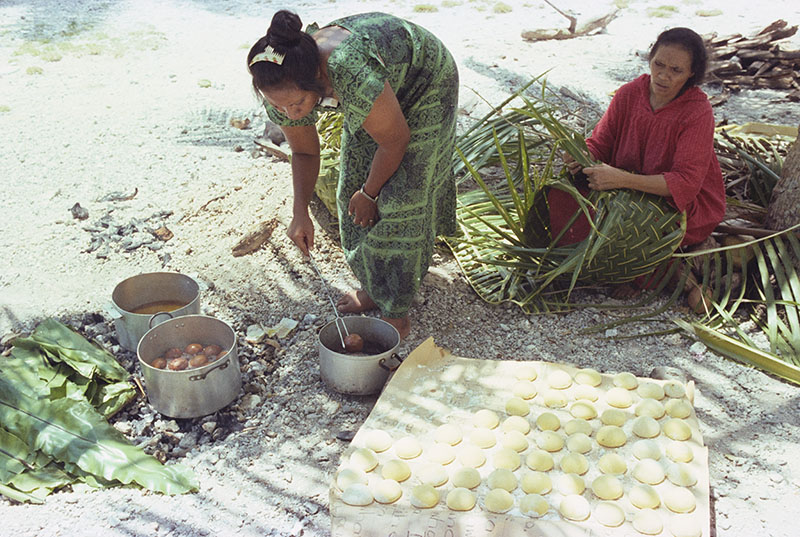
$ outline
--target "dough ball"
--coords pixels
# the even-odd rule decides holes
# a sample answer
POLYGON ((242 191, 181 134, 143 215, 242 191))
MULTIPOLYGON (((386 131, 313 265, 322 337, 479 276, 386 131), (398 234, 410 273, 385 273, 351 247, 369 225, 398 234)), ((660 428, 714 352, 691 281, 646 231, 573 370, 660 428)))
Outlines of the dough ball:
POLYGON ((559 465, 562 471, 566 473, 571 473, 581 475, 585 474, 588 471, 589 465, 588 461, 585 456, 579 453, 570 453, 561 458, 559 465))
POLYGON ((440 496, 438 491, 434 487, 429 484, 421 484, 412 488, 410 496, 410 502, 412 506, 419 508, 431 508, 436 506, 439 502, 440 496))
POLYGON ((430 461, 444 465, 451 463, 456 458, 456 450, 449 444, 435 443, 427 447, 425 451, 427 457, 430 461))
POLYGON ((703 530, 700 522, 697 516, 685 514, 673 516, 669 522, 669 527, 671 534, 675 537, 702 537, 703 530))
POLYGON ((571 415, 575 418, 587 420, 595 418, 598 414, 596 408, 591 402, 583 401, 578 401, 573 403, 570 409, 571 415))
POLYGON ((386 479, 394 480, 398 482, 402 482, 409 478, 411 474, 411 470, 409 466, 404 460, 394 459, 386 462, 381 469, 381 476, 386 479))
POLYGON ((622 388, 627 390, 631 390, 635 389, 638 385, 638 380, 632 373, 628 372, 623 372, 616 374, 613 378, 613 382, 614 386, 622 388))
POLYGON ((572 379, 569 373, 561 369, 557 369, 549 374, 547 378, 547 382, 550 387, 554 389, 561 390, 568 388, 572 383, 572 379))
POLYGON ((640 509, 654 509, 660 506, 661 502, 658 493, 654 487, 646 484, 636 484, 628 491, 628 497, 632 505, 640 509))
POLYGON ((697 477, 693 468, 688 464, 679 462, 669 466, 666 473, 669 481, 677 486, 688 487, 694 486, 697 482, 697 477))
POLYGON ((545 405, 549 408, 564 408, 567 404, 567 399, 566 395, 562 392, 554 389, 548 389, 543 394, 543 401, 545 405))
POLYGON ((494 513, 504 513, 510 510, 514 505, 514 499, 510 492, 501 488, 497 488, 489 491, 484 500, 484 504, 487 510, 494 513))
POLYGON ((587 385, 593 387, 599 386, 602 381, 602 377, 600 373, 594 369, 590 368, 584 368, 577 371, 574 378, 575 382, 582 385, 587 385))
POLYGON ((658 436, 661 432, 661 428, 658 423, 654 418, 647 416, 640 416, 634 420, 632 430, 635 435, 641 438, 653 438, 658 436))
POLYGON ((636 463, 632 472, 632 476, 640 482, 645 484, 654 485, 661 483, 665 478, 665 473, 659 462, 652 459, 643 459, 636 463))
POLYGON ((633 444, 633 454, 638 460, 647 459, 660 460, 662 455, 660 444, 656 441, 652 440, 640 440, 633 444))
POLYGON ((564 495, 577 494, 582 494, 585 490, 586 486, 582 477, 573 473, 568 473, 560 476, 556 483, 557 488, 560 493, 564 495))
POLYGON ((437 442, 454 446, 461 442, 463 436, 460 427, 454 424, 443 424, 436 429, 434 436, 434 440, 437 442))
POLYGON ((690 427, 682 419, 676 418, 670 418, 663 424, 663 431, 666 436, 674 440, 683 441, 688 440, 692 435, 690 427))
POLYGON ((532 470, 544 472, 551 470, 555 464, 552 456, 549 452, 539 449, 530 452, 526 458, 526 465, 532 470))
POLYGON ((540 495, 535 493, 533 494, 528 494, 521 499, 519 507, 522 514, 534 517, 539 517, 544 515, 549 509, 549 505, 546 499, 540 495))
POLYGON ((591 436, 593 429, 591 424, 585 420, 581 419, 573 419, 564 424, 564 432, 568 435, 572 435, 578 433, 582 433, 588 436, 591 436))
POLYGON ((494 455, 492 460, 495 468, 504 468, 513 471, 519 468, 521 464, 521 456, 515 451, 509 448, 500 448, 494 455))
POLYGON ((686 394, 686 392, 684 384, 674 380, 669 380, 664 384, 663 388, 666 395, 671 398, 683 398, 686 394))
POLYGON ((527 400, 534 398, 538 393, 534 383, 528 380, 519 380, 513 385, 512 390, 513 395, 522 399, 527 400))
POLYGON ((366 448, 356 448, 351 454, 349 459, 351 467, 361 470, 365 472, 369 472, 377 466, 378 462, 377 456, 373 450, 366 448))
POLYGON ((587 519, 591 512, 590 506, 587 500, 578 494, 570 494, 563 498, 559 506, 559 511, 564 518, 574 521, 582 521, 587 519))
POLYGON ((529 364, 524 364, 516 369, 515 375, 517 379, 522 380, 527 380, 531 381, 535 380, 538 376, 537 370, 535 365, 529 364))
POLYGON ((627 463, 621 456, 616 453, 608 453, 603 455, 598 462, 598 467, 603 474, 616 475, 623 475, 627 470, 627 463))
POLYGON ((640 533, 647 535, 656 535, 662 532, 663 528, 663 522, 658 512, 650 509, 644 509, 639 511, 634 515, 633 522, 634 528, 640 533))
POLYGON ((467 467, 463 467, 456 471, 451 480, 454 487, 460 488, 471 489, 477 487, 481 481, 480 475, 476 469, 467 467))
POLYGON ((495 433, 490 429, 478 428, 471 432, 470 438, 471 442, 476 446, 483 449, 487 449, 493 447, 496 443, 495 433))
POLYGON ((451 510, 458 511, 469 511, 475 506, 476 500, 476 495, 469 489, 461 487, 457 487, 449 492, 446 498, 446 504, 451 510))
POLYGON ((521 452, 525 451, 528 447, 529 443, 525 435, 524 435, 518 431, 510 431, 504 432, 501 438, 501 445, 514 450, 514 451, 521 452))
POLYGON ((524 434, 528 434, 530 431, 530 423, 524 417, 512 415, 505 419, 500 427, 504 431, 516 430, 524 434))
POLYGON ((473 426, 480 428, 493 429, 497 427, 499 423, 499 417, 494 411, 487 409, 481 409, 476 412, 473 417, 473 426))
POLYGON ((536 440, 537 445, 539 448, 549 452, 557 452, 563 448, 565 443, 563 437, 554 431, 542 431, 539 435, 536 440))
POLYGON ((528 494, 548 494, 552 489, 552 480, 546 473, 539 471, 525 473, 523 476, 520 484, 523 491, 528 494))
POLYGON ((650 382, 640 383, 636 390, 638 395, 643 398, 648 398, 656 400, 660 400, 664 398, 665 395, 664 390, 661 385, 654 383, 650 382))
POLYGON ((503 489, 510 492, 517 488, 517 479, 513 472, 507 469, 501 468, 497 468, 488 475, 487 482, 490 489, 503 489))
POLYGON ((601 524, 607 527, 619 527, 625 520, 625 514, 621 507, 614 502, 610 501, 602 501, 597 503, 594 509, 594 518, 601 524))
POLYGON ((663 494, 664 505, 670 510, 676 513, 688 513, 694 511, 696 504, 696 499, 694 495, 689 489, 681 487, 669 487, 663 494))
POLYGON ((346 488, 343 492, 341 498, 344 503, 355 506, 367 506, 373 502, 373 496, 371 490, 366 484, 358 483, 353 483, 346 488))
POLYGON ((383 479, 378 482, 371 488, 374 499, 378 502, 384 504, 391 504, 398 500, 402 495, 402 489, 397 481, 390 479, 383 479))
POLYGON ((526 416, 530 413, 530 408, 527 402, 521 398, 517 397, 510 397, 506 402, 505 407, 506 413, 512 416, 526 416))
POLYGON ((647 398, 642 400, 635 406, 635 414, 638 416, 647 416, 655 419, 659 419, 664 416, 665 412, 664 404, 654 399, 647 398))
POLYGON ((566 447, 571 452, 582 454, 588 453, 592 448, 592 441, 585 433, 575 433, 567 438, 566 447))
POLYGON ((596 478, 591 485, 592 492, 601 500, 615 500, 623 496, 623 489, 622 484, 618 478, 611 475, 605 474, 596 478))
POLYGON ((449 478, 447 471, 444 467, 438 464, 429 464, 418 470, 417 476, 422 484, 429 485, 433 487, 437 487, 446 483, 449 478))
POLYGON ((692 448, 688 443, 680 441, 676 441, 672 440, 666 447, 666 455, 673 461, 686 463, 690 462, 694 459, 692 448))
POLYGON ((614 448, 619 447, 625 444, 627 440, 627 437, 625 433, 620 427, 612 425, 603 425, 598 431, 596 435, 596 440, 599 445, 608 448, 614 448))
POLYGON ((671 399, 666 402, 665 407, 666 412, 669 417, 683 419, 688 418, 692 412, 692 407, 685 399, 671 399))
POLYGON ((365 436, 364 443, 365 447, 372 450, 377 453, 380 453, 389 449, 392 444, 392 437, 388 432, 381 430, 372 430, 367 432, 365 436))
POLYGON ((607 409, 603 411, 600 417, 601 421, 604 425, 611 425, 619 427, 623 426, 627 420, 627 415, 624 411, 617 409, 607 409))
POLYGON ((554 414, 550 412, 543 412, 536 418, 536 424, 539 429, 543 431, 549 430, 550 431, 554 431, 558 430, 561 426, 559 418, 554 414))
POLYGON ((368 482, 368 476, 363 470, 352 468, 344 468, 337 473, 336 482, 337 487, 342 491, 352 484, 356 484, 357 483, 366 485, 368 482))
POLYGON ((460 463, 466 467, 477 468, 482 466, 486 461, 486 457, 482 449, 475 446, 463 446, 459 451, 457 456, 460 463))
POLYGON ((398 440, 394 445, 394 449, 397 456, 403 459, 412 459, 417 457, 421 454, 422 450, 420 443, 415 437, 408 436, 398 440))
POLYGON ((591 386, 587 385, 577 385, 573 390, 573 395, 576 400, 587 400, 593 402, 597 401, 599 397, 599 393, 597 389, 591 386))
POLYGON ((609 405, 616 408, 627 408, 631 406, 633 402, 633 397, 629 391, 620 387, 612 387, 606 394, 606 400, 609 405))

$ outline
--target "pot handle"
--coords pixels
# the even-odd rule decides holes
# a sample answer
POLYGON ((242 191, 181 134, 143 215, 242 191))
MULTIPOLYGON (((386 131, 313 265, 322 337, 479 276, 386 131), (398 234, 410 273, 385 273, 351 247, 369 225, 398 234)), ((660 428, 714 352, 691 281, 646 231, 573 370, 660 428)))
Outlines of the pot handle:
POLYGON ((110 316, 111 320, 115 321, 122 318, 122 313, 113 302, 107 302, 104 307, 104 311, 110 316))
POLYGON ((402 363, 404 359, 397 354, 393 353, 389 358, 389 360, 393 359, 397 361, 397 364, 392 366, 386 364, 387 360, 388 359, 384 358, 380 358, 378 365, 382 368, 390 372, 395 371, 402 363))
MULTIPOLYGON (((167 315, 169 319, 173 318, 173 314, 168 311, 162 311, 156 313, 151 316, 148 325, 149 323, 149 328, 152 329, 154 325, 153 324, 153 323, 156 318, 157 317, 161 315, 167 315)), ((156 324, 160 324, 167 321, 165 320, 158 323, 156 324)))
POLYGON ((231 358, 227 358, 222 362, 200 374, 192 375, 188 377, 190 381, 196 381, 205 380, 206 376, 211 372, 216 369, 222 370, 228 367, 231 358))

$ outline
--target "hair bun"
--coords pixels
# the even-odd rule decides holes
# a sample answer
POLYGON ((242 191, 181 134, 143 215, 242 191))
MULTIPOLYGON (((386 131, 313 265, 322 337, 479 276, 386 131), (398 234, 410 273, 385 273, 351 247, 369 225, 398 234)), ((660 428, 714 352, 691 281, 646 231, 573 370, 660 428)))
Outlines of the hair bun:
POLYGON ((287 10, 280 10, 274 14, 269 28, 267 31, 267 41, 270 45, 282 47, 292 47, 297 45, 300 41, 303 35, 302 28, 302 23, 300 17, 296 14, 287 10))

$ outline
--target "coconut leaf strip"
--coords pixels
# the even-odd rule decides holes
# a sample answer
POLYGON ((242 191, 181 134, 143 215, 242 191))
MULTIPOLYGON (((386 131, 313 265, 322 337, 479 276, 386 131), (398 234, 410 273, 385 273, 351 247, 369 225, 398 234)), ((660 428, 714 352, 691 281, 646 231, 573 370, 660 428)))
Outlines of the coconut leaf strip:
POLYGON ((676 319, 678 324, 688 332, 692 333, 709 348, 727 357, 753 366, 776 375, 784 379, 800 385, 800 367, 787 363, 774 354, 762 351, 750 345, 745 344, 699 323, 687 323, 676 319))

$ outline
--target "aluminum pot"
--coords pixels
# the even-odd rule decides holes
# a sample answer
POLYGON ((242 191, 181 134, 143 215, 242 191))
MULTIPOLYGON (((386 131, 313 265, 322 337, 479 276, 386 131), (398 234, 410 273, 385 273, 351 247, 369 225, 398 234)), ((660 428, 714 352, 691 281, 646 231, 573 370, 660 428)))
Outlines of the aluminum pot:
POLYGON ((395 352, 400 343, 399 333, 392 325, 378 318, 361 316, 342 318, 349 332, 360 334, 365 342, 364 352, 352 354, 344 351, 336 325, 336 321, 331 321, 320 330, 318 337, 321 376, 324 383, 333 390, 347 395, 364 395, 378 393, 383 387, 389 376, 399 365, 402 360, 395 352))
POLYGON ((202 315, 188 315, 165 321, 148 331, 139 342, 137 354, 144 380, 146 392, 151 405, 163 415, 178 418, 192 418, 210 414, 228 405, 238 396, 241 390, 241 378, 235 333, 228 324, 213 317, 202 315), (154 368, 149 364, 172 347, 184 348, 191 343, 200 343, 204 345, 217 344, 226 352, 222 357, 202 367, 178 371, 154 368))
POLYGON ((121 346, 130 351, 135 351, 142 336, 153 326, 169 317, 159 315, 158 311, 167 311, 174 317, 200 313, 200 298, 199 287, 196 281, 190 277, 182 274, 169 272, 156 272, 136 275, 120 282, 115 288, 112 294, 112 302, 107 310, 114 320, 117 338, 121 346), (137 309, 152 307, 147 313, 137 313, 137 309))

